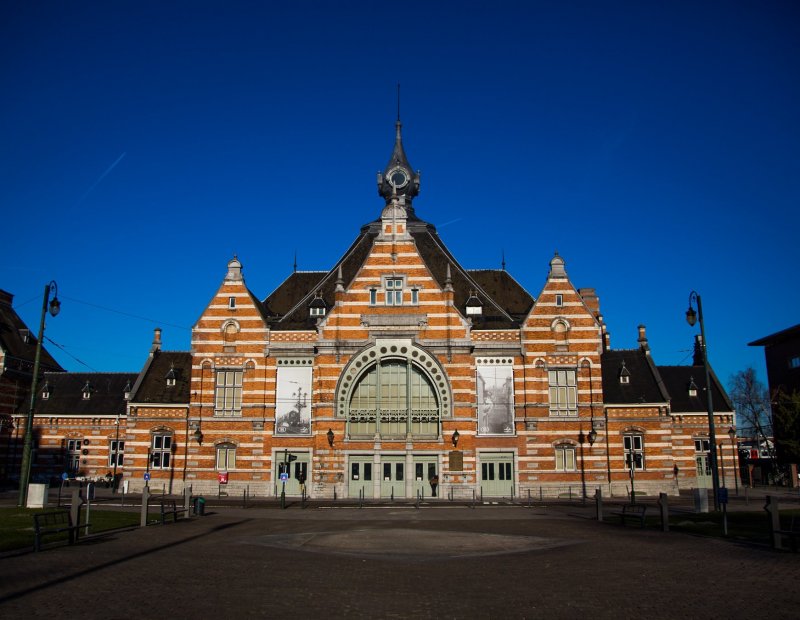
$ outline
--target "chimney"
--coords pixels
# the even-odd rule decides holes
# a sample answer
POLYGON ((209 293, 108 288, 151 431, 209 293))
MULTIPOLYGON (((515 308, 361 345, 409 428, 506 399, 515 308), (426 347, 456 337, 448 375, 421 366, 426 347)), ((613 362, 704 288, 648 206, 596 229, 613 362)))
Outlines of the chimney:
POLYGON ((695 337, 694 349, 693 358, 693 365, 698 366, 703 366, 703 343, 701 335, 697 334, 695 337))
POLYGON ((649 345, 648 340, 646 334, 646 329, 645 325, 641 324, 638 327, 638 342, 641 348, 645 350, 649 350, 649 345))
POLYGON ((154 339, 152 343, 151 351, 157 351, 161 349, 161 336, 162 332, 161 328, 154 328, 154 339))
POLYGON ((11 306, 13 299, 13 294, 10 293, 4 290, 0 289, 0 305, 6 305, 11 306))

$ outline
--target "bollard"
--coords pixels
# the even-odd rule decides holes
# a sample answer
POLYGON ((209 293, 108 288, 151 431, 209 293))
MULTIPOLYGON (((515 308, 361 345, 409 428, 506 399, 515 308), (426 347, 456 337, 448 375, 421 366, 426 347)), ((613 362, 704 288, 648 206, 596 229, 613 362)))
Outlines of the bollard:
POLYGON ((149 491, 149 487, 145 486, 142 492, 142 499, 140 519, 140 527, 146 527, 148 519, 148 509, 150 493, 149 491))
POLYGON ((603 506, 602 491, 600 487, 597 487, 595 493, 596 517, 598 522, 603 522, 603 506))
MULTIPOLYGON (((72 524, 79 524, 80 510, 82 500, 80 493, 80 488, 75 488, 71 490, 70 516, 72 524)), ((76 528, 76 540, 79 532, 76 528)))
POLYGON ((667 494, 663 492, 659 494, 658 504, 660 509, 661 522, 662 526, 662 531, 667 532, 669 531, 669 517, 668 498, 667 494))
POLYGON ((774 549, 778 550, 782 549, 782 537, 780 533, 780 517, 778 501, 775 497, 769 495, 765 497, 767 502, 763 509, 769 514, 770 520, 770 531, 772 539, 772 545, 774 549))
POLYGON ((334 485, 333 493, 333 497, 334 501, 337 501, 337 490, 335 486, 334 485))

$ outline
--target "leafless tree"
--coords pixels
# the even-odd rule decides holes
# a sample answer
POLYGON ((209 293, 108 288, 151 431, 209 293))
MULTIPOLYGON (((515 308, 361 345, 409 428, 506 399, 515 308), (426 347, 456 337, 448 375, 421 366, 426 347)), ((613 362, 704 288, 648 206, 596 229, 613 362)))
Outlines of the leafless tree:
POLYGON ((775 459, 775 449, 772 437, 773 433, 772 414, 768 389, 764 385, 757 377, 756 372, 752 367, 735 373, 729 381, 729 395, 734 405, 739 422, 740 431, 746 428, 751 429, 759 443, 768 450, 771 459, 775 459))

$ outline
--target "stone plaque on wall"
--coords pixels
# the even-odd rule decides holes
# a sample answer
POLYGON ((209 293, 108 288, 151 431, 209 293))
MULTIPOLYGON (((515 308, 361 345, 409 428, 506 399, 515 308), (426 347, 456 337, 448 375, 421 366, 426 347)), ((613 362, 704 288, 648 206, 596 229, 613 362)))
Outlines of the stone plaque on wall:
POLYGON ((463 451, 451 451, 449 454, 449 468, 451 472, 458 472, 463 471, 463 451))

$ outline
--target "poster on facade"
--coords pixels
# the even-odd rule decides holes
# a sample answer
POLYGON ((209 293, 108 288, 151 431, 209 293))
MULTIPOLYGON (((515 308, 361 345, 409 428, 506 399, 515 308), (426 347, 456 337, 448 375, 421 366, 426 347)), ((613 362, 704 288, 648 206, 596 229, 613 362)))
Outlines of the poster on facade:
POLYGON ((478 422, 479 434, 513 434, 514 430, 513 421, 513 370, 511 366, 477 366, 477 390, 478 422))
POLYGON ((276 434, 287 435, 311 435, 311 414, 310 399, 312 383, 312 367, 289 367, 279 366, 277 370, 276 408, 276 434))

